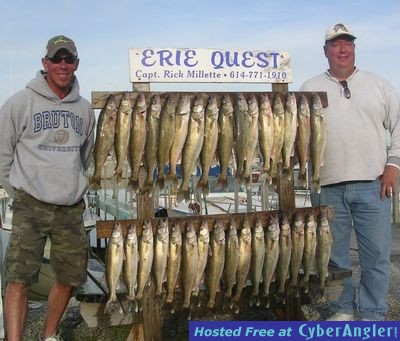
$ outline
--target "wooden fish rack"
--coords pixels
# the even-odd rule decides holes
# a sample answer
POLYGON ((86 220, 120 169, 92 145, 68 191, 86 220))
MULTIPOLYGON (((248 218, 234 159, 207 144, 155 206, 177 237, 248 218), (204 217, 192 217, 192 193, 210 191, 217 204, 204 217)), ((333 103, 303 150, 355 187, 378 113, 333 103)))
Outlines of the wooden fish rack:
MULTIPOLYGON (((169 223, 179 222, 182 232, 188 222, 192 223, 197 231, 203 221, 207 221, 209 229, 212 230, 215 220, 226 226, 233 219, 239 227, 245 218, 252 222, 256 219, 260 219, 265 224, 269 216, 284 213, 290 218, 297 212, 305 215, 312 212, 316 218, 320 213, 325 212, 330 220, 334 215, 332 207, 303 208, 295 209, 295 195, 293 179, 282 178, 278 179, 277 186, 279 205, 279 211, 267 211, 201 216, 173 217, 168 218, 169 223)), ((162 340, 161 333, 161 325, 162 321, 161 314, 162 310, 159 303, 154 299, 154 285, 145 289, 143 300, 143 308, 133 326, 127 340, 162 340)), ((154 218, 154 197, 138 193, 137 198, 137 219, 96 221, 97 238, 109 238, 116 222, 120 223, 125 235, 130 224, 135 224, 137 228, 137 233, 140 237, 144 220, 151 220, 153 229, 157 227, 159 220, 164 218, 154 218)), ((283 320, 300 320, 304 319, 301 311, 299 298, 292 298, 286 304, 286 308, 279 313, 283 320)), ((106 100, 110 94, 114 94, 117 104, 121 99, 124 92, 92 92, 92 104, 94 109, 101 109, 105 104, 106 100)), ((271 98, 277 95, 284 95, 288 93, 288 84, 284 83, 272 84, 272 92, 252 93, 244 93, 257 95, 266 94, 271 98)), ((149 84, 134 84, 131 98, 134 102, 139 91, 145 93, 146 101, 150 101, 155 92, 149 92, 149 84)), ((184 92, 158 92, 162 104, 168 95, 176 101, 184 92)), ((328 105, 326 92, 318 92, 324 108, 328 105)), ((298 95, 304 94, 310 99, 315 92, 289 92, 298 95)), ((217 99, 219 103, 226 92, 212 93, 217 99)), ((184 93, 190 96, 198 95, 209 96, 211 93, 191 93, 184 93)))

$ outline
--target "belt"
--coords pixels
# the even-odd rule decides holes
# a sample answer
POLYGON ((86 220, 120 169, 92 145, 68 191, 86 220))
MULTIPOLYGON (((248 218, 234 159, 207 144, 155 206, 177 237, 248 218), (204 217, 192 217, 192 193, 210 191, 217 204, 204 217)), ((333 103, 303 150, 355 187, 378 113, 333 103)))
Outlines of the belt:
POLYGON ((376 181, 374 180, 358 180, 356 181, 345 181, 337 183, 325 185, 324 185, 320 187, 328 188, 338 186, 354 184, 363 183, 370 183, 376 181))

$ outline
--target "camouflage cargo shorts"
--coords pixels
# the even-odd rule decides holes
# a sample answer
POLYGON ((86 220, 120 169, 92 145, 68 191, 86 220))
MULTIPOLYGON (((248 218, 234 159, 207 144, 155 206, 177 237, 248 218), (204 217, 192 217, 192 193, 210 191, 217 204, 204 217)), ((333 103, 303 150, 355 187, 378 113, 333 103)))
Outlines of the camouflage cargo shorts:
POLYGON ((6 255, 5 266, 6 282, 12 282, 25 283, 30 285, 38 281, 39 272, 43 259, 44 249, 48 235, 51 241, 50 254, 50 263, 55 274, 56 280, 65 284, 77 287, 86 281, 86 273, 88 258, 88 243, 83 221, 83 215, 85 204, 83 199, 73 206, 62 206, 44 203, 34 198, 23 191, 17 189, 13 202, 12 230, 6 255))

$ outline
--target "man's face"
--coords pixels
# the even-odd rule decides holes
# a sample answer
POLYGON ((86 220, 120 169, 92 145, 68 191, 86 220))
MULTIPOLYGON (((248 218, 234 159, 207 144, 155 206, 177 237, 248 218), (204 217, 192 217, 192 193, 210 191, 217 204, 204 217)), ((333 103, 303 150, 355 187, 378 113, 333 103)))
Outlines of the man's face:
POLYGON ((337 69, 337 68, 344 69, 350 69, 354 67, 355 63, 355 47, 354 40, 350 39, 347 37, 340 37, 326 42, 324 48, 325 56, 327 57, 331 70, 332 68, 337 69))
POLYGON ((43 58, 42 61, 44 68, 47 73, 47 81, 50 87, 57 95, 62 94, 66 95, 69 91, 74 77, 74 73, 78 67, 79 61, 76 57, 71 54, 66 50, 62 49, 56 53, 54 57, 50 58, 43 58))

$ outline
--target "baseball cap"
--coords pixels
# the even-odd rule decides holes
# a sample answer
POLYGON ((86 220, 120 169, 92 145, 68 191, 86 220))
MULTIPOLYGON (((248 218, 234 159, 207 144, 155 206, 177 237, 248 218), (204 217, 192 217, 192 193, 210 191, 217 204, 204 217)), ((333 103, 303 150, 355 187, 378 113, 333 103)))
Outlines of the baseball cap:
POLYGON ((348 36, 352 38, 352 39, 356 39, 356 37, 349 26, 345 24, 341 23, 337 23, 332 27, 328 28, 328 29, 325 36, 325 41, 329 41, 339 36, 348 36))
POLYGON ((70 53, 77 57, 77 50, 75 44, 72 39, 69 38, 63 35, 58 35, 49 39, 49 40, 46 47, 46 57, 52 58, 60 49, 65 49, 70 53))

